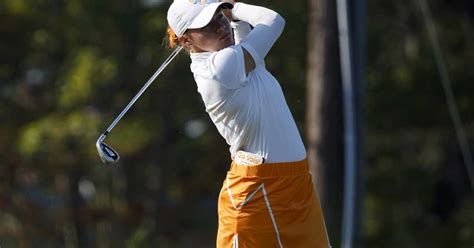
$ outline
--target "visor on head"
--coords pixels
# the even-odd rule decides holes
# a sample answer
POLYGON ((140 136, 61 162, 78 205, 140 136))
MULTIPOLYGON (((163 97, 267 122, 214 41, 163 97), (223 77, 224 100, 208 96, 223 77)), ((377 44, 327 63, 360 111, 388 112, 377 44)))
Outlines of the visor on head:
POLYGON ((167 17, 168 23, 171 28, 178 37, 184 34, 187 29, 196 29, 201 28, 207 25, 212 19, 216 11, 219 7, 228 8, 233 8, 233 5, 231 3, 223 2, 218 2, 215 0, 175 0, 171 5, 168 10, 167 17))

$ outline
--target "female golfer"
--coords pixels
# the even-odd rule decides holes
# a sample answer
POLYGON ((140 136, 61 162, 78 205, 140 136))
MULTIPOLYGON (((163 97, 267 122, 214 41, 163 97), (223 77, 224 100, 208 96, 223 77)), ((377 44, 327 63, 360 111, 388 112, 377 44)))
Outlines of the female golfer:
POLYGON ((278 81, 266 70, 264 58, 282 32, 285 22, 281 16, 269 9, 242 3, 224 2, 217 2, 210 0, 174 0, 168 11, 168 34, 171 46, 179 45, 189 52, 191 59, 191 69, 208 113, 220 133, 230 146, 230 153, 233 160, 219 196, 218 208, 219 224, 217 238, 217 247, 242 247, 257 248, 280 247, 330 247, 319 201, 313 187, 307 164, 305 148, 278 81))

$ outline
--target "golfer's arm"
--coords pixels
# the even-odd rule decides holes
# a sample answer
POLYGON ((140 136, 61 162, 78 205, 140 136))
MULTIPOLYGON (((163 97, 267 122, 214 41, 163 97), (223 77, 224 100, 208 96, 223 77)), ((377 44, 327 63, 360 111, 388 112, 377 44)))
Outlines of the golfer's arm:
POLYGON ((251 29, 250 24, 246 23, 248 22, 240 21, 232 21, 231 24, 231 26, 234 32, 234 38, 235 44, 238 44, 250 33, 251 29))
POLYGON ((243 21, 248 23, 254 27, 246 37, 241 42, 242 46, 250 53, 255 60, 263 60, 273 45, 281 34, 285 25, 285 21, 279 14, 272 10, 263 7, 246 4, 240 2, 235 4, 232 10, 233 19, 243 21), (246 46, 247 43, 250 46, 246 46))

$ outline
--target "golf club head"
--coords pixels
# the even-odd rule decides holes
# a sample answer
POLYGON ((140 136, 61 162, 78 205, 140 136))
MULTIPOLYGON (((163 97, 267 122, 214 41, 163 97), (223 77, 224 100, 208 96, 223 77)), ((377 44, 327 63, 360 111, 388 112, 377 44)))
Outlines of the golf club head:
POLYGON ((98 152, 101 159, 104 164, 113 164, 117 162, 120 158, 119 154, 112 148, 106 144, 100 139, 96 142, 96 147, 98 152))

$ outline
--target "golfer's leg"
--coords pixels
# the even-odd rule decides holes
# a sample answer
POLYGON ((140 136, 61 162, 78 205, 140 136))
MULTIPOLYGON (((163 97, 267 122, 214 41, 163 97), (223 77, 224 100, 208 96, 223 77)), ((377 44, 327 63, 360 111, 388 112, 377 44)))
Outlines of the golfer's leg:
POLYGON ((217 234, 216 247, 219 248, 230 247, 234 247, 235 240, 237 215, 237 211, 234 207, 229 197, 226 185, 225 181, 221 190, 218 201, 218 230, 217 234))

